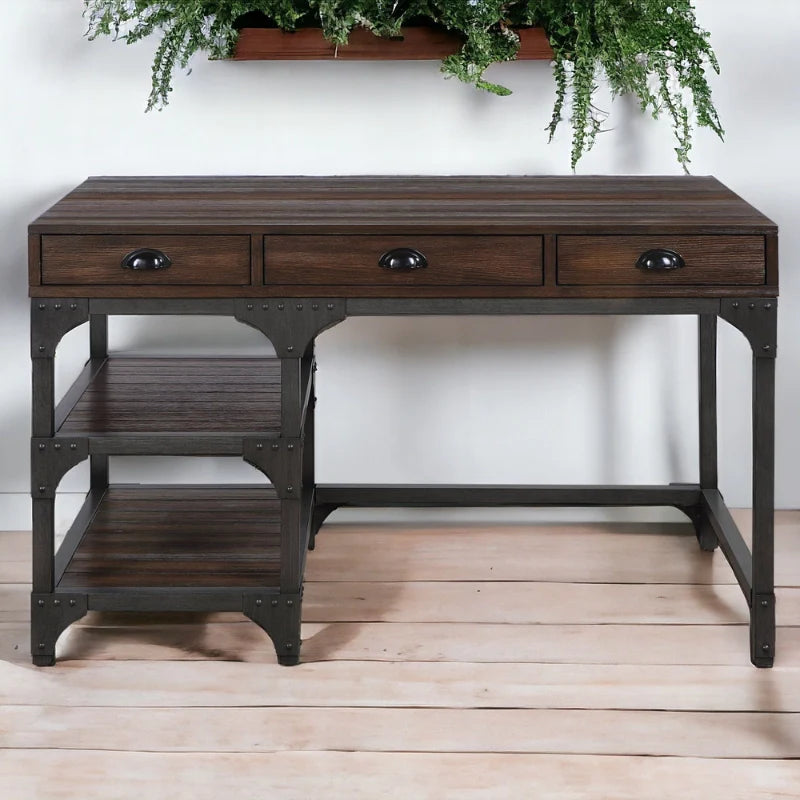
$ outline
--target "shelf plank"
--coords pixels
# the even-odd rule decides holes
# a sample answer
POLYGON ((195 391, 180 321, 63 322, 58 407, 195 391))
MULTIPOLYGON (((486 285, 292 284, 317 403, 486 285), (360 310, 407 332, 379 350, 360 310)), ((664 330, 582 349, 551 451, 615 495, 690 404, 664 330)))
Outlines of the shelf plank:
MULTIPOLYGON (((240 31, 233 60, 440 60, 458 51, 464 40, 455 33, 427 27, 409 27, 403 29, 403 39, 380 38, 364 28, 357 28, 350 35, 348 44, 337 46, 325 39, 320 28, 301 28, 293 33, 271 28, 245 28, 240 31)), ((549 60, 553 58, 553 52, 544 29, 538 28, 524 28, 517 31, 520 37, 520 47, 516 60, 549 60)))
POLYGON ((61 425, 58 434, 118 436, 134 434, 221 433, 260 431, 271 432, 280 429, 280 361, 273 358, 230 359, 226 358, 190 359, 110 358, 94 376, 61 425))
POLYGON ((107 491, 66 569, 59 585, 61 590, 80 591, 104 588, 231 587, 278 587, 280 565, 280 503, 272 490, 262 487, 228 489, 215 486, 212 497, 204 497, 200 489, 177 486, 142 487, 112 486, 107 491))

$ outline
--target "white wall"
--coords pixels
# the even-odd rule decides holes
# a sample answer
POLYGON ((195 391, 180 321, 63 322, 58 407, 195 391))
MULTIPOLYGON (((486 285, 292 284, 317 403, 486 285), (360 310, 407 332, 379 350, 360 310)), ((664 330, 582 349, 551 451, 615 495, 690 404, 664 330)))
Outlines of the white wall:
MULTIPOLYGON (((0 75, 2 119, 0 123, 0 394, 0 527, 27 525, 29 389, 25 232, 27 223, 89 174, 540 174, 568 172, 568 135, 548 147, 543 129, 549 118, 554 90, 547 63, 504 64, 491 75, 515 90, 510 98, 496 98, 442 77, 434 63, 211 63, 198 57, 191 76, 179 78, 168 110, 143 115, 153 42, 137 45, 85 40, 81 0, 0 0, 0 75), (398 128, 398 109, 414 108, 413 123, 398 128)), ((320 481, 659 482, 696 479, 695 322, 684 318, 352 319, 320 339, 318 472, 320 481)), ((781 225, 782 287, 778 384, 777 503, 782 507, 800 506, 798 394, 798 277, 792 266, 800 254, 795 218, 800 211, 800 97, 798 93, 800 5, 786 0, 762 0, 755 16, 745 0, 697 0, 700 22, 711 29, 724 74, 714 81, 715 97, 728 133, 724 146, 706 132, 698 134, 693 171, 717 176, 781 225)), ((723 491, 731 505, 749 505, 749 364, 744 339, 723 327, 721 338, 721 458, 723 491)), ((580 166, 580 174, 676 174, 668 122, 654 123, 624 99, 614 104, 610 130, 580 166)), ((116 320, 112 328, 112 346, 140 351, 258 351, 262 341, 251 331, 228 321, 116 320)), ((190 462, 180 474, 162 460, 150 464, 149 475, 235 480, 251 474, 229 462, 190 462)), ((63 385, 84 354, 86 333, 69 334, 59 367, 63 385)), ((114 477, 127 479, 139 474, 131 465, 119 464, 114 477)), ((77 490, 85 476, 69 475, 63 488, 77 490)))

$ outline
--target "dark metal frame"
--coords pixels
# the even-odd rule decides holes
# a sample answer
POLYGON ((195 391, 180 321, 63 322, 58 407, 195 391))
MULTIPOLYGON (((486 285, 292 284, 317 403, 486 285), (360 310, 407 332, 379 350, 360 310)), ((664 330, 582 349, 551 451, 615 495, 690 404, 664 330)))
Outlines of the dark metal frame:
POLYGON ((296 664, 299 658, 301 606, 306 550, 313 549, 317 532, 330 512, 342 506, 673 506, 685 512, 694 524, 700 548, 713 551, 718 544, 731 566, 750 608, 751 660, 758 667, 772 667, 775 651, 774 541, 774 390, 778 302, 773 299, 451 299, 286 298, 282 299, 115 299, 33 300, 31 314, 33 374, 32 452, 33 542, 32 651, 34 664, 54 664, 56 640, 63 630, 90 610, 240 610, 263 628, 273 640, 281 664, 296 664), (314 340, 319 333, 351 316, 418 315, 512 315, 697 315, 699 322, 699 483, 662 486, 478 486, 316 485, 314 475, 314 340), (114 454, 238 455, 266 474, 281 501, 281 563, 279 588, 260 591, 236 589, 138 589, 98 590, 83 594, 59 590, 58 583, 108 488, 108 456, 114 454), (197 314, 230 316, 261 331, 272 342, 281 361, 282 428, 280 434, 254 432, 243 437, 208 434, 141 437, 62 437, 58 428, 107 358, 107 318, 109 314, 197 314), (724 503, 718 487, 717 450, 716 368, 718 317, 733 325, 749 340, 753 358, 753 537, 750 551, 724 503), (54 501, 57 485, 70 468, 89 457, 92 488, 57 554, 54 550, 54 501), (58 343, 65 333, 88 320, 90 327, 90 358, 81 376, 57 406, 54 397, 54 359, 58 343))

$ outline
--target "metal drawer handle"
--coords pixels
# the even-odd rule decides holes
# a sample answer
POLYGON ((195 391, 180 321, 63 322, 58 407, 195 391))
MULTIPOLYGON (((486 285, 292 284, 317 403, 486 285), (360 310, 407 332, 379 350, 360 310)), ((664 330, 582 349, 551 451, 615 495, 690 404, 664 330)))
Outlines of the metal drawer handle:
POLYGON ((667 249, 653 249, 645 252, 639 257, 636 263, 636 268, 652 271, 662 271, 678 269, 685 267, 685 262, 682 256, 677 252, 667 249))
POLYGON ((172 263, 171 259, 164 253, 160 250, 149 248, 140 248, 129 253, 122 259, 121 268, 136 270, 155 270, 168 268, 172 263))
POLYGON ((384 253, 379 260, 379 266, 386 269, 398 271, 408 271, 428 267, 428 261, 424 254, 412 248, 396 248, 384 253))

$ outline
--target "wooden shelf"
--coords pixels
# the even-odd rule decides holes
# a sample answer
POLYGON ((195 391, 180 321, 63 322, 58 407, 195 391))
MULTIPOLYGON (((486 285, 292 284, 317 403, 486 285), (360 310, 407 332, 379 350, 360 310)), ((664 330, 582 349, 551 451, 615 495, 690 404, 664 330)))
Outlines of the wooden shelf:
POLYGON ((63 436, 116 436, 181 434, 270 432, 279 430, 281 409, 280 360, 272 358, 152 358, 112 357, 97 364, 87 365, 74 396, 65 398, 68 408, 61 413, 63 420, 57 432, 63 436))
POLYGON ((277 588, 279 584, 280 556, 280 502, 273 491, 266 487, 112 485, 106 491, 87 527, 58 585, 61 591, 85 591, 127 588, 277 588))
MULTIPOLYGON (((324 38, 320 28, 301 28, 294 32, 287 32, 273 28, 243 28, 240 33, 233 60, 439 60, 459 50, 462 40, 458 35, 444 30, 425 27, 410 27, 403 29, 403 39, 390 39, 378 37, 366 29, 360 28, 352 32, 347 45, 336 46, 324 38)), ((521 42, 517 60, 550 60, 554 56, 546 34, 542 28, 524 28, 518 30, 521 42)))

